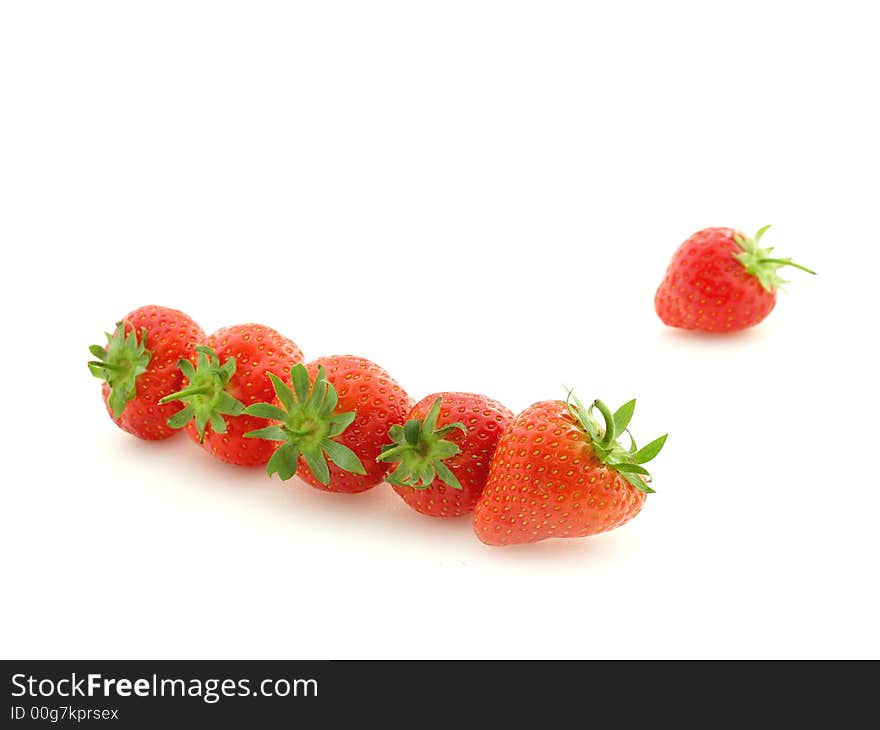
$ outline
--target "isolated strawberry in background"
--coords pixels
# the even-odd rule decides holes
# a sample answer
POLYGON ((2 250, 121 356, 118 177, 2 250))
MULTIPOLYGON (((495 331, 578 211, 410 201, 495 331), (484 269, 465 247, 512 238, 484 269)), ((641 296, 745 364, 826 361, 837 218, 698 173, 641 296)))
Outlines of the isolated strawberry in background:
POLYGON ((301 349, 292 341, 270 327, 258 324, 243 324, 220 329, 206 338, 204 345, 197 348, 195 355, 178 363, 187 383, 183 388, 163 399, 163 403, 181 402, 185 406, 168 421, 172 428, 185 428, 190 437, 219 459, 234 464, 248 466, 267 464, 276 446, 270 441, 245 438, 245 434, 266 425, 265 419, 244 413, 246 405, 274 398, 271 375, 288 379, 291 367, 303 359, 301 349))
POLYGON ((205 336, 198 324, 181 311, 156 305, 147 305, 130 312, 117 324, 113 333, 106 333, 107 342, 105 346, 93 345, 89 350, 96 359, 87 363, 93 375, 103 380, 102 393, 109 414, 122 429, 142 439, 159 440, 174 436, 175 430, 167 425, 167 420, 181 408, 176 404, 160 404, 161 399, 180 388, 182 384, 182 375, 177 365, 178 359, 191 357, 193 346, 202 342, 205 336))
POLYGON ((295 366, 290 374, 291 388, 279 378, 272 378, 278 405, 272 402, 257 403, 248 407, 244 413, 274 420, 270 425, 245 436, 273 440, 277 449, 268 464, 268 472, 286 480, 296 475, 314 487, 328 491, 346 493, 362 492, 381 483, 388 467, 376 461, 391 426, 403 423, 413 402, 406 392, 384 369, 367 359, 351 355, 320 358, 303 366, 295 366))
POLYGON ((666 440, 665 434, 639 450, 634 441, 625 449, 617 441, 627 430, 635 408, 635 400, 629 402, 613 413, 598 399, 587 409, 570 393, 568 401, 545 401, 534 404, 518 415, 503 434, 491 462, 487 485, 474 510, 474 528, 479 539, 486 544, 498 546, 531 542, 554 537, 583 537, 614 529, 635 517, 644 505, 647 494, 653 492, 646 480, 651 477, 643 466, 660 452, 666 440), (594 410, 602 415, 601 425, 594 416, 594 410))
POLYGON ((655 309, 662 321, 669 326, 715 333, 732 332, 752 326, 762 321, 775 307, 777 289, 786 282, 777 273, 781 267, 791 266, 813 274, 812 270, 795 263, 789 258, 777 258, 772 255, 773 248, 761 248, 761 239, 770 226, 764 226, 752 239, 731 228, 707 228, 692 235, 676 251, 655 296, 655 309))
POLYGON ((407 415, 405 425, 393 425, 389 433, 392 443, 386 445, 378 459, 393 466, 385 479, 410 507, 423 514, 438 517, 453 517, 471 513, 486 484, 491 459, 502 434, 513 417, 513 413, 497 401, 482 395, 454 392, 444 392, 430 395, 418 402, 407 415))

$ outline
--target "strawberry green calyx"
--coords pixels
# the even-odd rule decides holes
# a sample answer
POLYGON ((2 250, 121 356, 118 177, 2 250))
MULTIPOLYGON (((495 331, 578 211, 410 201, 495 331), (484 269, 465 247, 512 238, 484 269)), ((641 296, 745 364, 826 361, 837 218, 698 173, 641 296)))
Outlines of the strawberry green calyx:
POLYGON ((226 388, 236 369, 236 359, 230 356, 221 366, 218 354, 210 347, 199 345, 194 348, 198 354, 195 368, 188 359, 178 360, 178 366, 189 382, 185 388, 161 399, 160 403, 179 401, 186 405, 183 409, 168 419, 167 423, 171 428, 180 429, 194 419, 200 439, 204 443, 206 425, 210 423, 214 433, 225 434, 227 429, 223 415, 238 416, 244 412, 244 404, 227 392, 226 388))
POLYGON ((325 368, 319 367, 313 384, 304 365, 298 364, 291 368, 292 389, 274 374, 268 373, 281 407, 268 403, 255 403, 244 409, 245 414, 274 420, 280 423, 243 434, 247 438, 258 438, 284 442, 273 454, 267 465, 268 475, 276 473, 285 481, 295 476, 300 456, 317 480, 326 487, 330 482, 328 459, 346 472, 362 475, 367 473, 357 455, 349 448, 336 440, 351 424, 357 416, 356 411, 334 413, 339 399, 335 387, 327 380, 325 368))
POLYGON ((114 334, 106 333, 107 341, 106 347, 95 345, 90 346, 89 351, 97 360, 89 361, 88 366, 92 375, 106 381, 111 389, 108 402, 116 419, 120 417, 127 403, 136 396, 136 383, 138 376, 145 372, 151 358, 151 353, 145 348, 146 338, 146 328, 140 328, 140 342, 134 329, 126 336, 124 322, 117 322, 114 334))
POLYGON ((651 480, 650 473, 641 465, 655 458, 664 446, 668 433, 639 449, 627 427, 633 416, 636 401, 634 399, 621 406, 613 415, 601 400, 595 400, 588 409, 569 390, 566 404, 571 415, 576 419, 591 438, 594 451, 598 459, 603 463, 619 472, 623 478, 638 490, 649 494, 655 491, 646 483, 651 480), (624 449, 616 440, 625 433, 629 434, 631 443, 629 449, 624 449), (592 414, 594 409, 599 411, 605 423, 601 426, 592 414))
POLYGON ((451 488, 461 490, 462 486, 457 478, 445 463, 445 460, 460 453, 461 448, 456 444, 442 437, 454 430, 466 431, 465 425, 460 422, 451 423, 438 429, 437 424, 443 397, 437 397, 425 419, 411 419, 403 426, 396 424, 390 428, 389 435, 393 443, 384 446, 376 461, 398 464, 396 468, 385 477, 389 484, 420 489, 430 488, 436 477, 451 488))
POLYGON ((789 258, 775 258, 771 256, 774 247, 760 248, 760 241, 765 232, 769 229, 770 224, 761 228, 753 238, 737 235, 734 239, 743 251, 733 256, 745 267, 747 272, 757 277, 764 289, 772 293, 779 287, 787 283, 777 272, 782 267, 791 266, 815 275, 815 271, 794 262, 789 258))

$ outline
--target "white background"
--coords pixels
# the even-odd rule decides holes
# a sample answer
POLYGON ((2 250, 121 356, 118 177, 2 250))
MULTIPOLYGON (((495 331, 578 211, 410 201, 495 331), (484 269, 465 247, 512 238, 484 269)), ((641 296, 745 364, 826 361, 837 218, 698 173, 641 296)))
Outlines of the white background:
POLYGON ((880 111, 876 83, 880 57, 870 3, 696 2, 191 3, 5 2, 0 11, 0 213, 3 372, 0 652, 6 658, 667 657, 879 657, 876 347, 880 111), (491 393, 516 411, 574 385, 583 399, 639 400, 633 430, 643 441, 669 430, 668 445, 653 466, 657 491, 636 521, 604 536, 495 550, 476 541, 468 519, 440 522, 412 513, 386 485, 359 496, 331 495, 214 461, 184 437, 157 444, 142 443, 113 427, 85 365, 88 346, 127 311, 150 302, 182 308, 211 330, 232 323, 262 321, 295 339, 310 357, 350 351, 387 366, 416 399, 441 388, 491 393), (817 278, 791 271, 792 283, 769 319, 749 333, 702 339, 663 328, 653 311, 653 294, 674 248, 697 228, 724 224, 752 232, 769 221, 768 243, 819 271, 817 278))

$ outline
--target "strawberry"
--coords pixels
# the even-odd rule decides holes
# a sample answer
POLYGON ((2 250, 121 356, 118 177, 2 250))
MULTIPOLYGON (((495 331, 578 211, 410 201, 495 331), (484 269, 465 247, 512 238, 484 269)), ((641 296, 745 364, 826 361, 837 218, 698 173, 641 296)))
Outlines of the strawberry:
POLYGON ((270 402, 256 403, 247 407, 244 413, 274 420, 275 424, 244 435, 251 438, 267 439, 282 442, 270 459, 267 470, 270 476, 276 472, 283 481, 297 475, 314 487, 332 492, 357 493, 371 488, 383 480, 387 467, 376 461, 391 425, 402 424, 413 402, 400 385, 383 369, 367 359, 350 355, 320 358, 306 365, 295 365, 290 374, 293 390, 278 377, 271 377, 280 407, 270 402))
POLYGON ((760 248, 761 238, 770 226, 764 226, 752 239, 730 228, 708 228, 695 233, 678 248, 655 295, 655 309, 662 321, 669 326, 715 333, 736 331, 758 324, 772 311, 776 302, 776 290, 785 282, 776 271, 789 265, 813 274, 812 270, 795 263, 789 258, 772 258, 773 248, 760 248))
POLYGON ((645 481, 650 475, 641 465, 654 458, 665 444, 666 434, 638 450, 634 442, 626 450, 616 441, 627 429, 635 408, 635 400, 630 401, 613 414, 599 399, 587 409, 570 393, 567 401, 545 401, 534 404, 518 415, 502 436, 491 462, 487 484, 474 510, 474 528, 479 539, 489 545, 505 545, 536 541, 553 537, 583 537, 613 529, 632 519, 641 509, 648 493, 654 492, 645 481), (601 427, 592 414, 598 409, 605 425, 601 427))
POLYGON ((161 399, 181 387, 182 375, 176 365, 178 359, 189 357, 193 351, 193 345, 204 341, 204 332, 189 316, 177 310, 150 304, 134 310, 117 323, 113 333, 106 333, 107 343, 104 347, 93 345, 89 350, 96 359, 87 363, 93 375, 103 380, 102 393, 108 413, 120 428, 142 439, 159 440, 172 436, 176 431, 167 425, 167 420, 181 408, 175 404, 160 404, 161 399))
POLYGON ((383 448, 379 461, 398 464, 385 479, 411 508, 423 514, 438 517, 453 517, 471 513, 486 484, 491 459, 502 433, 513 418, 513 413, 503 405, 486 396, 467 393, 445 392, 428 396, 415 405, 406 417, 405 426, 393 425, 390 430, 391 443, 383 448))
POLYGON ((244 324, 220 329, 208 337, 204 345, 196 348, 197 356, 179 361, 179 367, 189 383, 182 389, 164 398, 162 402, 180 401, 186 406, 168 421, 172 428, 186 428, 188 435, 217 458, 232 464, 249 466, 267 464, 274 450, 272 441, 245 439, 245 434, 266 425, 265 419, 244 413, 246 406, 273 397, 272 377, 287 377, 291 367, 303 359, 303 354, 296 344, 273 329, 259 324, 244 324))

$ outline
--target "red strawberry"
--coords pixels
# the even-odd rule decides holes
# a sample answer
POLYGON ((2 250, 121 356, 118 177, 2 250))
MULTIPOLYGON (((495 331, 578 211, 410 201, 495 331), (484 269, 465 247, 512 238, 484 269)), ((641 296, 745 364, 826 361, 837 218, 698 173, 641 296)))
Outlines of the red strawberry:
POLYGON ((772 248, 761 248, 759 244, 762 236, 770 226, 764 226, 752 239, 730 228, 708 228, 696 233, 683 243, 675 253, 655 296, 655 308, 662 321, 669 326, 715 333, 741 330, 761 322, 775 307, 777 288, 786 282, 776 272, 784 266, 792 266, 812 274, 812 270, 795 263, 789 258, 772 258, 772 248))
POLYGON ((305 366, 299 365, 291 370, 292 391, 279 377, 272 378, 280 408, 272 403, 257 403, 248 407, 245 413, 275 420, 276 424, 245 435, 251 437, 284 442, 275 452, 268 464, 268 474, 278 473, 282 480, 290 479, 295 474, 314 487, 334 492, 355 493, 369 489, 383 480, 387 467, 376 461, 390 427, 403 422, 412 404, 410 397, 384 369, 366 359, 349 355, 319 358, 305 366))
POLYGON ((486 484, 491 459, 502 433, 513 418, 513 413, 500 403, 485 396, 466 393, 444 392, 428 396, 415 405, 408 415, 405 426, 391 426, 390 435, 393 443, 385 446, 378 460, 398 464, 385 479, 410 507, 423 514, 438 517, 453 517, 471 513, 486 484))
POLYGON ((230 463, 249 466, 267 464, 276 446, 271 441, 244 438, 246 433, 266 425, 264 418, 243 414, 247 405, 273 398, 272 376, 288 377, 291 367, 303 359, 302 352, 296 344, 273 329, 259 324, 244 324, 221 329, 210 335, 193 360, 181 360, 179 365, 189 384, 178 392, 166 397, 162 402, 181 401, 187 405, 168 422, 174 428, 185 427, 190 437, 219 459, 230 463))
POLYGON ((182 387, 182 375, 177 366, 177 360, 191 356, 193 345, 204 341, 204 332, 189 316, 177 310, 149 304, 134 310, 117 323, 114 333, 107 333, 107 343, 105 347, 94 345, 89 350, 98 360, 88 362, 91 373, 104 380, 102 391, 106 407, 113 420, 124 430, 142 439, 153 440, 166 439, 176 431, 167 425, 167 420, 181 408, 176 404, 160 404, 160 399, 182 387))
POLYGON ((665 434, 639 450, 633 442, 628 450, 620 446, 616 439, 626 431, 635 407, 634 399, 621 407, 613 416, 602 402, 597 399, 588 410, 571 394, 568 401, 545 401, 534 404, 518 415, 502 436, 491 463, 487 485, 474 510, 474 528, 479 539, 489 545, 505 545, 536 541, 553 537, 582 537, 613 529, 632 519, 641 509, 648 493, 653 492, 642 477, 649 474, 641 465, 654 458, 665 444, 665 434), (591 413, 595 408, 603 415, 604 427, 600 427, 591 413))

